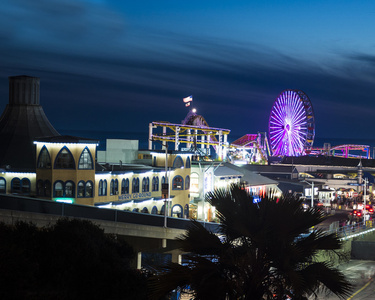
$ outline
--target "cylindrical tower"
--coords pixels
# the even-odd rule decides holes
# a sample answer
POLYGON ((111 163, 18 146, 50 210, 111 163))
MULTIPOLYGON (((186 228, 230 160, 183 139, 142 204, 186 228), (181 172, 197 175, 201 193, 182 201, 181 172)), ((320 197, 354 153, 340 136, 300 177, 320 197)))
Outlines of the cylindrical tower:
POLYGON ((0 168, 4 168, 13 171, 29 171, 34 172, 36 169, 36 152, 34 142, 35 138, 40 137, 58 136, 60 135, 50 123, 40 103, 40 78, 21 75, 9 77, 9 102, 0 118, 0 139, 1 143, 0 152, 0 168))
POLYGON ((40 78, 36 77, 24 76, 13 76, 9 77, 9 104, 14 105, 20 104, 29 105, 39 105, 40 97, 40 78))

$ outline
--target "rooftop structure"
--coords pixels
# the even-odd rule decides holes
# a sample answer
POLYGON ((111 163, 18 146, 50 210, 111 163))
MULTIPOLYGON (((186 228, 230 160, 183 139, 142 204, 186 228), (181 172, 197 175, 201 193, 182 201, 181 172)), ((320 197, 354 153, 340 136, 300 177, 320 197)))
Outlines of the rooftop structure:
POLYGON ((33 142, 37 137, 58 136, 60 135, 50 123, 40 103, 40 95, 39 91, 40 85, 40 79, 36 77, 22 76, 9 77, 9 102, 0 118, 0 167, 8 171, 22 171, 35 172, 36 168, 35 160, 36 156, 36 148, 33 142))

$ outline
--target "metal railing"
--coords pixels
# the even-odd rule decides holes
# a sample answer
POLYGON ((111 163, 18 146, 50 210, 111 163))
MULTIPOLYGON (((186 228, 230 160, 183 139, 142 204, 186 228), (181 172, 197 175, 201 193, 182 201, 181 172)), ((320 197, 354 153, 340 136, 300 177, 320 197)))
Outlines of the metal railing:
POLYGON ((328 233, 335 233, 339 238, 344 240, 358 236, 364 235, 374 231, 375 229, 375 220, 371 219, 371 220, 349 223, 351 224, 340 225, 338 221, 332 223, 326 231, 328 233))

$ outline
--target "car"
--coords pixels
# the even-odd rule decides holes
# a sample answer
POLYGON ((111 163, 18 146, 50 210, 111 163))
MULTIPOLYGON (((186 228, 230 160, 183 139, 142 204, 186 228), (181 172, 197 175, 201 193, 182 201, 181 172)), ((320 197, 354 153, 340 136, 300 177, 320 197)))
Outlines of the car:
POLYGON ((368 220, 370 217, 370 212, 366 210, 366 211, 359 209, 353 209, 349 214, 349 219, 351 220, 355 220, 359 221, 360 220, 365 216, 365 220, 368 220))
POLYGON ((352 210, 349 214, 350 216, 360 218, 364 215, 363 214, 362 210, 358 209, 356 209, 352 210))
POLYGON ((374 213, 374 209, 372 205, 368 204, 366 204, 366 211, 371 215, 375 214, 374 213))

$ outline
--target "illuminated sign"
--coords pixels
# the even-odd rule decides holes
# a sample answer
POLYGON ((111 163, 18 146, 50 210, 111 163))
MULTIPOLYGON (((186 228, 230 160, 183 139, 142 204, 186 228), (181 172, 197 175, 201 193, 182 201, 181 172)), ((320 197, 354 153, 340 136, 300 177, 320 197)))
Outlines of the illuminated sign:
POLYGON ((147 198, 151 197, 151 192, 144 192, 142 193, 138 193, 128 194, 120 195, 118 196, 118 200, 130 200, 143 198, 147 198))

